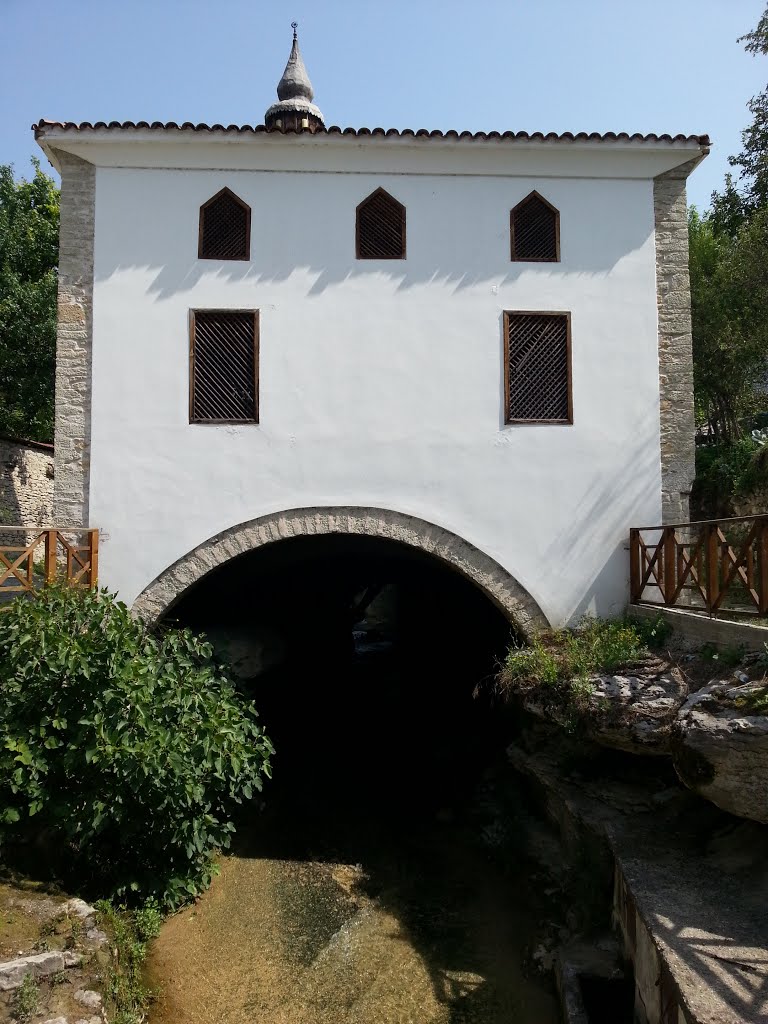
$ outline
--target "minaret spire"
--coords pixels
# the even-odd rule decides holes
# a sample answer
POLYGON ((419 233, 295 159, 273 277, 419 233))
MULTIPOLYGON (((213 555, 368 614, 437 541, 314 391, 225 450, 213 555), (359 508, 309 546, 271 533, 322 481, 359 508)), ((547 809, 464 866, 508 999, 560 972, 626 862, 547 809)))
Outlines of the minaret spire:
POLYGON ((314 93, 299 47, 297 28, 298 24, 294 20, 292 24, 293 34, 293 43, 285 70, 277 87, 278 102, 270 107, 265 114, 265 123, 267 127, 285 131, 298 130, 307 130, 313 132, 324 125, 322 113, 313 103, 314 93))

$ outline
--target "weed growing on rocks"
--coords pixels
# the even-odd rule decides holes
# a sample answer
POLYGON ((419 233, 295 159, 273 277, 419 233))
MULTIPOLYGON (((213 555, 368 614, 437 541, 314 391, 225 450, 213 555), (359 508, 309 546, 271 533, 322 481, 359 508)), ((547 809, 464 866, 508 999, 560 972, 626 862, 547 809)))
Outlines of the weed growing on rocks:
POLYGON ((97 905, 100 915, 100 922, 110 936, 113 955, 106 972, 105 985, 105 996, 114 1011, 113 1024, 138 1024, 145 1019, 145 1013, 151 999, 151 994, 143 984, 142 969, 146 958, 149 942, 158 935, 162 921, 162 914, 159 904, 153 900, 149 900, 136 910, 114 905, 108 901, 100 901, 97 905))
POLYGON ((503 695, 528 697, 557 712, 563 723, 574 729, 581 716, 600 712, 592 700, 594 690, 589 677, 601 673, 611 673, 638 663, 648 654, 649 646, 659 646, 669 636, 669 628, 663 620, 639 621, 615 621, 586 618, 577 629, 552 630, 535 635, 529 646, 515 646, 511 648, 497 677, 497 688, 503 695))
POLYGON ((12 1013, 15 1020, 23 1024, 36 1015, 40 1004, 40 998, 39 985, 30 973, 24 976, 21 986, 17 989, 12 1006, 12 1013))

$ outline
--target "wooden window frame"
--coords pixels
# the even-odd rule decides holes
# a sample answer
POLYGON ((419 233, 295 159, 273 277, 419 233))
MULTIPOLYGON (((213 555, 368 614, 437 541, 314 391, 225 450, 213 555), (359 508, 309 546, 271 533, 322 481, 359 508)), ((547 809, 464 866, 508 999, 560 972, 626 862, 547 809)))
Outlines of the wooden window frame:
POLYGON ((556 310, 504 310, 503 315, 504 391, 504 417, 505 425, 535 425, 572 426, 574 422, 573 409, 572 346, 572 323, 570 311, 556 310), (568 416, 564 419, 537 419, 515 418, 510 416, 510 354, 509 350, 510 330, 510 319, 514 316, 566 317, 566 333, 567 361, 566 365, 567 383, 568 416))
POLYGON ((355 251, 357 260, 407 260, 407 225, 406 206, 384 188, 378 187, 361 201, 357 206, 355 212, 355 251), (360 211, 371 199, 380 194, 395 202, 400 209, 401 215, 402 255, 388 256, 370 256, 361 254, 360 221, 360 211))
POLYGON ((189 310, 189 399, 188 412, 190 425, 206 426, 211 425, 236 425, 245 426, 258 425, 260 421, 259 368, 260 340, 260 310, 256 309, 212 308, 199 308, 189 310), (254 393, 255 415, 253 419, 198 419, 194 417, 195 380, 194 371, 196 327, 196 317, 198 313, 212 314, 221 313, 235 313, 252 315, 254 322, 254 393))
POLYGON ((537 190, 533 190, 512 208, 510 212, 510 254, 511 262, 534 263, 561 263, 560 226, 560 211, 541 194, 537 190), (555 215, 555 257, 539 257, 529 258, 517 256, 515 250, 515 215, 518 210, 533 198, 537 199, 544 203, 555 215))
POLYGON ((199 214, 198 249, 198 259, 219 262, 249 262, 251 258, 251 207, 231 190, 226 186, 201 205, 199 214), (211 257, 203 255, 204 229, 204 213, 210 206, 224 195, 227 195, 243 208, 246 214, 246 232, 245 255, 234 257, 211 257))

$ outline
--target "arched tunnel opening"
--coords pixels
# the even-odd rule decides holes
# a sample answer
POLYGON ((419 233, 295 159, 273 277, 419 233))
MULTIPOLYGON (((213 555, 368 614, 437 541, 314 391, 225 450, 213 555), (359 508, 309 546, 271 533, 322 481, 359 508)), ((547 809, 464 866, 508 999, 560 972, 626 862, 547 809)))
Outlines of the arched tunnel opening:
POLYGON ((206 575, 172 607, 165 620, 205 631, 255 703, 275 747, 274 776, 259 799, 241 810, 233 850, 200 913, 205 921, 198 929, 173 920, 160 936, 149 980, 173 976, 177 985, 156 1014, 157 1024, 170 1024, 204 1007, 208 1019, 252 1020, 256 1006, 263 1024, 291 1019, 321 1022, 415 1020, 429 1024, 456 1022, 555 1024, 559 1011, 550 983, 530 975, 526 958, 542 916, 532 866, 500 847, 515 840, 527 799, 510 778, 504 754, 513 724, 509 707, 494 695, 494 675, 516 631, 507 618, 475 584, 433 555, 389 539, 358 535, 323 535, 279 540, 237 557, 206 575), (230 1003, 212 1006, 211 963, 225 986, 230 1003), (500 766, 508 807, 501 814, 493 779, 500 766), (232 992, 243 1006, 232 1011, 232 992))
POLYGON ((437 557, 389 539, 351 535, 328 535, 281 540, 240 556, 214 570, 184 594, 167 618, 207 633, 220 657, 229 662, 258 708, 276 750, 273 780, 264 799, 286 801, 302 813, 339 814, 375 803, 378 815, 444 811, 474 785, 504 737, 506 711, 493 697, 493 677, 515 633, 513 624, 477 586, 437 557))

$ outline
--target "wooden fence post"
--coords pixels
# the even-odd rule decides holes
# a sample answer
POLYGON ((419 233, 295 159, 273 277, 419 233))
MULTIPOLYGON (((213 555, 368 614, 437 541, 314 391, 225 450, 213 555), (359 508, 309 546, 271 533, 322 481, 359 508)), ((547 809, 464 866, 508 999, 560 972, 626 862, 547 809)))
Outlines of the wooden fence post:
POLYGON ((630 531, 630 603, 634 603, 640 600, 641 596, 640 587, 642 578, 641 565, 640 538, 639 530, 633 527, 630 531))
POLYGON ((99 529, 91 529, 89 532, 89 557, 90 561, 89 580, 89 584, 91 588, 96 588, 98 581, 98 564, 99 542, 99 529))
POLYGON ((706 526, 707 571, 706 582, 706 607, 711 614, 719 595, 720 569, 720 558, 718 532, 718 523, 711 523, 706 526))
POLYGON ((762 616, 768 614, 768 520, 764 519, 760 522, 757 535, 757 580, 758 602, 758 613, 762 616))
POLYGON ((44 550, 45 554, 45 583, 51 583, 55 581, 57 573, 57 531, 49 529, 45 535, 45 546, 44 550))
POLYGON ((663 535, 664 575, 664 591, 663 595, 665 605, 673 603, 676 587, 676 539, 674 527, 665 527, 663 535))

